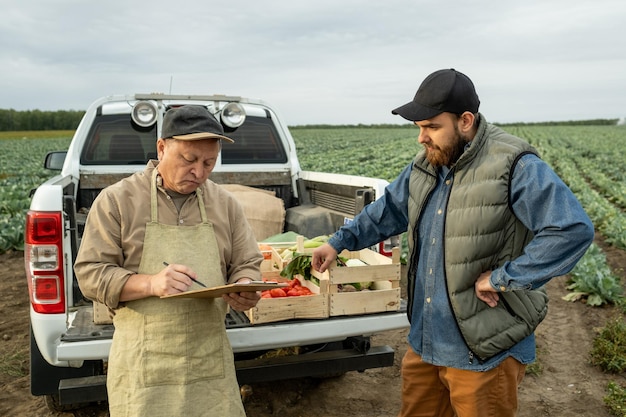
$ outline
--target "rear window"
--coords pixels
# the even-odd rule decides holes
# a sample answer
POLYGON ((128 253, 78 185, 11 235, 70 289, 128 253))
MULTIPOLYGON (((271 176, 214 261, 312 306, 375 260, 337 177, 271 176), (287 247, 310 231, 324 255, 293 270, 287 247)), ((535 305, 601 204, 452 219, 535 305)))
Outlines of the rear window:
POLYGON ((89 134, 89 140, 81 155, 81 165, 113 165, 134 164, 143 165, 150 159, 156 159, 157 155, 156 148, 156 125, 146 128, 141 128, 132 123, 129 115, 104 115, 96 117, 89 134))
POLYGON ((287 156, 285 150, 273 124, 271 119, 252 116, 247 116, 244 124, 233 132, 228 132, 225 134, 233 139, 235 143, 224 142, 222 150, 222 164, 244 164, 267 163, 283 163, 287 162, 287 156))
MULTIPOLYGON (((101 115, 96 118, 89 134, 89 140, 81 155, 81 165, 123 165, 130 164, 143 165, 150 159, 156 159, 156 126, 143 129, 131 122, 129 115, 101 115)), ((253 116, 247 116, 245 124, 233 132, 227 132, 226 135, 234 139, 235 143, 223 142, 222 157, 222 164, 252 164, 287 163, 287 155, 271 119, 253 116)))

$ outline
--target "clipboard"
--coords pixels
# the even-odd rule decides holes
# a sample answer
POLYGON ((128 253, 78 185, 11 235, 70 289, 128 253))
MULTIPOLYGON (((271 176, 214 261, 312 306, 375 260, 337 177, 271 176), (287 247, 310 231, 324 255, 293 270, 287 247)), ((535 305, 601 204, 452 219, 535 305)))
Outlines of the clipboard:
POLYGON ((162 296, 159 298, 215 298, 227 293, 240 292, 253 292, 273 289, 274 288, 283 288, 288 286, 287 283, 256 281, 252 281, 248 283, 237 283, 202 289, 189 291, 162 296))

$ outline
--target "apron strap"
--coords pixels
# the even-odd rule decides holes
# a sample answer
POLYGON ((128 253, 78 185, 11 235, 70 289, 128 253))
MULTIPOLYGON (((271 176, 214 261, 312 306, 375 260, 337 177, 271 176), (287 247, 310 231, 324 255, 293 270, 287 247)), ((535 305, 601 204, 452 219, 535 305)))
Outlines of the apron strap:
POLYGON ((153 170, 151 184, 152 184, 151 189, 151 223, 158 223, 157 208, 157 190, 156 183, 158 171, 156 168, 153 170))
POLYGON ((204 224, 208 223, 208 217, 207 219, 206 209, 204 204, 203 193, 202 188, 198 187, 195 192, 196 192, 197 200, 198 200, 202 223, 204 224))

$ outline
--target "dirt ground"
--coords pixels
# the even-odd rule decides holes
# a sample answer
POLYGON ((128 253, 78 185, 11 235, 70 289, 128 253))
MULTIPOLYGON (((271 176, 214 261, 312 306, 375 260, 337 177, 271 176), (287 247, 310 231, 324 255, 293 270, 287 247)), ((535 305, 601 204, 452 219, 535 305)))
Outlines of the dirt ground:
MULTIPOLYGON (((589 364, 589 353, 597 327, 602 327, 615 312, 613 308, 591 308, 579 302, 573 303, 563 301, 561 297, 566 294, 565 284, 566 276, 551 281, 547 288, 551 298, 548 316, 537 330, 538 352, 538 363, 542 369, 539 375, 527 375, 520 388, 519 417, 566 416, 609 417, 603 401, 607 384, 611 379, 626 384, 626 375, 606 375, 589 364)), ((337 378, 321 380, 301 379, 254 386, 244 402, 249 417, 281 416, 286 417, 370 417, 395 416, 400 408, 400 361, 406 349, 406 330, 384 333, 376 336, 371 344, 388 344, 396 349, 395 363, 392 367, 370 370, 363 373, 351 372, 337 378)), ((95 405, 69 413, 56 413, 48 410, 43 398, 31 396, 29 389, 29 323, 28 319, 29 303, 21 251, 0 255, 0 416, 57 417, 107 417, 106 404, 95 405)), ((609 261, 625 280, 626 252, 607 248, 609 261)))

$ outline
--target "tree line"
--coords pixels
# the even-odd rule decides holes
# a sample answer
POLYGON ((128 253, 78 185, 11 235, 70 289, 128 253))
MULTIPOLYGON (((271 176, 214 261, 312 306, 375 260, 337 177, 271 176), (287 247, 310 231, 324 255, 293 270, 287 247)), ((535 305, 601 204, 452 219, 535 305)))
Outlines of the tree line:
MULTIPOLYGON (((0 131, 35 131, 58 130, 74 130, 78 125, 85 112, 73 110, 61 110, 51 111, 31 110, 19 111, 12 109, 0 109, 0 131)), ((614 125, 618 123, 618 119, 594 119, 590 120, 578 120, 520 123, 494 123, 501 126, 514 125, 544 125, 548 126, 561 125, 614 125)), ((291 129, 306 128, 317 128, 322 129, 343 127, 348 128, 385 128, 383 129, 406 127, 406 124, 390 124, 368 125, 361 124, 353 125, 339 125, 320 124, 316 125, 310 125, 290 126, 291 129)))
MULTIPOLYGON (((502 123, 494 122, 494 124, 502 127, 509 126, 597 126, 614 125, 619 124, 620 119, 589 119, 587 120, 550 121, 540 122, 522 122, 502 123)), ((361 124, 341 125, 319 124, 305 125, 289 126, 290 129, 325 129, 348 128, 379 128, 383 129, 398 128, 404 128, 408 126, 413 126, 413 124, 407 123, 402 124, 381 124, 367 125, 361 124)))
POLYGON ((76 129, 85 112, 84 111, 64 110, 51 111, 31 110, 19 111, 12 109, 0 109, 0 131, 20 131, 71 130, 76 129))

